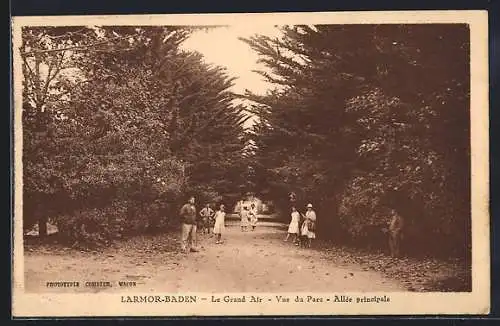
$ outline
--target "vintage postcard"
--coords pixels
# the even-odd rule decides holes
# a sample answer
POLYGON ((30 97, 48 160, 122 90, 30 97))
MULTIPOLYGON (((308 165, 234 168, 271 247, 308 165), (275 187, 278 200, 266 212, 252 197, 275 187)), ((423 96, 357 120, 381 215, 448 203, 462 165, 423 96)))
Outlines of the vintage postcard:
POLYGON ((12 23, 15 147, 12 307, 14 317, 155 316, 351 315, 488 314, 490 307, 489 171, 488 142, 488 58, 487 11, 328 12, 304 13, 14 17, 12 23))

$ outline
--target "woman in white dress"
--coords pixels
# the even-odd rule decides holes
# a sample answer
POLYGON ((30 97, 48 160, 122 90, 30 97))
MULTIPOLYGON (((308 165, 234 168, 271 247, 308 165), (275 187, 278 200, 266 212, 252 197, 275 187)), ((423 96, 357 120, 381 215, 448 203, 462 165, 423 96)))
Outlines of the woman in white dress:
POLYGON ((257 225, 258 220, 257 211, 257 210, 254 203, 252 203, 249 212, 250 226, 252 227, 252 231, 254 231, 257 225))
POLYGON ((288 241, 290 235, 294 235, 294 237, 293 242, 297 244, 298 246, 299 226, 300 218, 300 214, 293 205, 291 213, 291 221, 289 224, 287 235, 284 241, 288 241))
POLYGON ((213 231, 216 235, 217 237, 216 244, 218 244, 222 243, 221 238, 222 232, 224 231, 225 227, 225 211, 224 206, 222 203, 217 211, 216 210, 215 217, 215 222, 213 231))

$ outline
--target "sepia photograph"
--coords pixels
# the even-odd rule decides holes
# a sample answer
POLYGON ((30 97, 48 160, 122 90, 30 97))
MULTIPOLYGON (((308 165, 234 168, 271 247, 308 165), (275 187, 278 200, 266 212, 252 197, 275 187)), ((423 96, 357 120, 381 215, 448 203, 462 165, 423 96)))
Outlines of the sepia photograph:
POLYGON ((14 17, 13 26, 15 157, 15 211, 13 223, 13 316, 195 315, 414 314, 489 313, 488 103, 487 14, 480 11, 451 12, 374 13, 242 14, 130 16, 14 17))

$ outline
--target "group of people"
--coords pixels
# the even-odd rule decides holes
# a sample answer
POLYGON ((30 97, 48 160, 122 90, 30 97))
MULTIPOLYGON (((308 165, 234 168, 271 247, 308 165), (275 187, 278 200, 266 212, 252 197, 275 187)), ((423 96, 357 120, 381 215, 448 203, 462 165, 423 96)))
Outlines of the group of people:
MULTIPOLYGON (((214 211, 208 202, 203 209, 201 209, 198 214, 195 204, 195 197, 190 197, 187 203, 183 205, 180 211, 180 216, 182 224, 181 240, 182 244, 182 250, 185 252, 197 252, 197 233, 212 235, 216 235, 216 244, 222 244, 222 234, 225 228, 225 218, 226 214, 224 204, 220 204, 216 210, 214 211)), ((258 221, 256 205, 253 202, 249 205, 242 202, 240 205, 241 230, 246 232, 250 226, 252 231, 255 230, 258 221)))
MULTIPOLYGON (((197 214, 194 197, 190 197, 187 203, 183 205, 180 211, 180 215, 182 222, 182 231, 181 238, 183 252, 197 252, 197 230, 204 234, 216 234, 216 244, 222 243, 221 238, 225 228, 225 220, 226 214, 224 204, 220 203, 215 211, 211 208, 210 204, 206 204, 204 208, 197 214)), ((291 214, 291 220, 288 226, 287 234, 284 240, 286 243, 292 236, 294 245, 305 247, 311 247, 312 240, 316 238, 316 214, 313 209, 313 205, 309 203, 306 207, 306 211, 302 214, 296 208, 295 201, 292 201, 291 214)), ((392 256, 398 256, 403 226, 403 219, 393 208, 391 211, 391 220, 388 227, 390 252, 392 256)), ((255 230, 257 223, 257 211, 254 203, 248 204, 240 202, 240 208, 239 212, 241 219, 241 232, 247 231, 250 225, 251 230, 255 230)))
POLYGON ((240 208, 239 213, 241 221, 241 231, 243 232, 247 231, 250 226, 253 232, 254 231, 257 225, 258 220, 257 213, 256 205, 252 202, 249 207, 246 203, 240 203, 240 208))
POLYGON ((292 206, 291 211, 291 222, 289 223, 288 230, 286 237, 284 240, 285 242, 289 240, 290 236, 293 236, 293 243, 298 246, 311 247, 312 243, 312 240, 316 238, 316 214, 313 208, 312 204, 308 204, 305 213, 303 214, 298 211, 295 206, 292 206))
MULTIPOLYGON (((185 252, 197 252, 197 237, 198 229, 202 234, 216 235, 216 244, 222 243, 222 234, 225 228, 225 218, 226 214, 224 204, 219 204, 217 210, 214 211, 208 203, 198 213, 195 204, 195 197, 190 197, 187 203, 183 205, 180 211, 180 215, 182 223, 182 235, 181 233, 182 249, 185 252)), ((316 214, 313 208, 312 204, 308 204, 304 214, 300 213, 293 205, 291 209, 291 222, 289 223, 287 235, 284 240, 288 241, 290 236, 294 236, 293 241, 297 246, 311 247, 312 240, 316 238, 316 214)), ((258 222, 256 205, 254 203, 248 204, 241 202, 239 213, 241 220, 241 231, 245 232, 251 227, 252 232, 256 227, 258 222)))
POLYGON ((187 203, 183 205, 180 211, 180 215, 182 223, 181 239, 182 245, 182 250, 185 252, 198 252, 197 243, 197 230, 199 225, 201 232, 211 234, 211 230, 216 236, 216 244, 222 243, 221 236, 225 226, 225 206, 221 202, 216 211, 211 209, 210 204, 208 204, 200 211, 198 216, 195 204, 195 197, 190 197, 187 203))

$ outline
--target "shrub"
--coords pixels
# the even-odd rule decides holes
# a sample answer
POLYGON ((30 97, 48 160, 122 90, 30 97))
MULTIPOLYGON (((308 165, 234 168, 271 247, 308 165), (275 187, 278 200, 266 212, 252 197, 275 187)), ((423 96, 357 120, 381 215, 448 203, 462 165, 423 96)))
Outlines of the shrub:
POLYGON ((101 208, 91 208, 78 210, 70 214, 59 215, 55 219, 60 235, 62 242, 75 247, 99 247, 105 245, 109 245, 113 239, 121 238, 124 234, 126 223, 126 208, 122 205, 118 203, 113 203, 112 205, 101 208))

